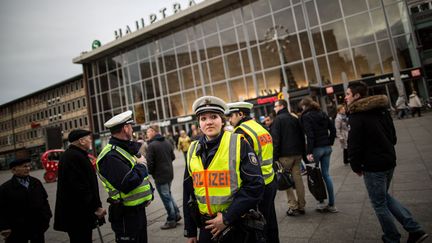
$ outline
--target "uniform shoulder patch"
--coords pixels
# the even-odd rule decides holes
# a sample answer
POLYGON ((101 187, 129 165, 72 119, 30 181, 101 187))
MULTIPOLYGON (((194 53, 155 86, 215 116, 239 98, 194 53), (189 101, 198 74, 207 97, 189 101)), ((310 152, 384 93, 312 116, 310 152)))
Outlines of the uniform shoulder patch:
POLYGON ((250 163, 256 166, 258 166, 258 160, 255 154, 251 152, 252 153, 248 153, 249 161, 250 163))

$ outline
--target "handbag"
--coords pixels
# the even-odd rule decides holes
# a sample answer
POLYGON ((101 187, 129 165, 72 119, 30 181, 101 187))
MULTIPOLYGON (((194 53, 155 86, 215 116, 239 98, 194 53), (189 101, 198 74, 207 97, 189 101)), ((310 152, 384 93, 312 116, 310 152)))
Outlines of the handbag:
POLYGON ((308 186, 309 190, 316 200, 320 201, 326 199, 327 199, 327 194, 326 189, 322 175, 320 167, 313 163, 311 164, 306 164, 307 174, 307 178, 308 186))
POLYGON ((278 188, 276 189, 283 191, 295 186, 294 181, 292 177, 291 170, 287 170, 277 161, 275 162, 277 167, 276 174, 277 184, 278 188))

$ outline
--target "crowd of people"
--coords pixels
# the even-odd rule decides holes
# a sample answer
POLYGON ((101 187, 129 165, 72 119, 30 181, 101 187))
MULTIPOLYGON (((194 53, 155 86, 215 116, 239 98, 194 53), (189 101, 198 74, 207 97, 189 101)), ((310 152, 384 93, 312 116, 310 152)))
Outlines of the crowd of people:
MULTIPOLYGON (((54 230, 67 232, 70 242, 92 242, 92 230, 105 223, 106 214, 117 242, 148 242, 146 208, 154 199, 154 188, 149 178, 153 178, 155 186, 167 213, 166 222, 159 227, 163 230, 176 228, 180 220, 184 219, 184 235, 187 243, 206 242, 279 242, 279 231, 274 202, 278 185, 275 163, 281 164, 284 170, 291 172, 295 186, 285 190, 287 197, 286 214, 291 217, 300 217, 306 213, 305 188, 302 177, 302 161, 320 168, 328 200, 319 199, 316 203, 316 210, 323 213, 338 213, 330 169, 332 146, 337 138, 343 151, 343 164, 350 164, 353 171, 364 178, 365 186, 383 232, 382 241, 399 243, 401 236, 394 222, 394 217, 409 234, 408 242, 421 242, 428 236, 406 208, 387 192, 396 164, 395 146, 397 139, 392 119, 388 110, 389 104, 388 98, 383 95, 368 96, 366 85, 360 81, 349 84, 346 93, 346 105, 338 105, 336 118, 332 120, 312 97, 304 97, 299 104, 300 114, 289 112, 287 101, 282 99, 274 102, 274 113, 264 118, 263 125, 251 117, 253 103, 243 102, 227 103, 218 97, 206 96, 198 98, 192 105, 198 124, 191 127, 189 135, 182 129, 176 139, 170 135, 162 136, 159 126, 152 124, 147 128, 145 140, 141 136, 136 142, 133 136, 133 115, 130 110, 117 114, 103 125, 111 132, 111 138, 98 156, 94 167, 87 154, 92 146, 92 131, 75 130, 70 133, 68 138, 70 145, 60 158, 59 164, 54 223, 54 230), (171 192, 171 186, 174 176, 173 162, 175 148, 183 153, 185 164, 183 187, 183 218, 171 192), (99 196, 98 177, 108 194, 109 210, 103 208, 99 196)), ((29 175, 30 165, 28 158, 14 161, 9 165, 14 176, 0 187, 0 233, 8 243, 21 242, 44 242, 44 233, 48 228, 52 214, 47 200, 48 196, 40 181, 29 175)), ((415 107, 416 98, 410 96, 410 107, 415 107)))

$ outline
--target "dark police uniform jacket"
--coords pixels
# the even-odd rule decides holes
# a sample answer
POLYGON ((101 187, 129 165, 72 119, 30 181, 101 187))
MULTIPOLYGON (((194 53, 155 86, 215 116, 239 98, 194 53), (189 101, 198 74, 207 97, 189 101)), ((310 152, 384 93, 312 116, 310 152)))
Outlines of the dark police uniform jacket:
MULTIPOLYGON (((251 162, 249 158, 251 154, 255 157, 255 161, 258 161, 253 150, 244 138, 242 138, 240 152, 240 176, 243 182, 240 188, 235 195, 232 203, 223 215, 224 222, 230 224, 235 224, 239 221, 240 217, 249 211, 249 209, 256 209, 258 204, 262 197, 264 190, 264 181, 262 175, 261 168, 259 163, 251 162)), ((204 169, 207 169, 215 154, 219 146, 223 133, 223 131, 217 138, 211 141, 206 140, 205 136, 200 137, 199 142, 201 149, 197 150, 197 154, 199 154, 203 162, 204 169)), ((184 213, 185 226, 184 237, 193 237, 197 236, 197 227, 191 216, 191 213, 188 207, 183 207, 184 213)), ((185 170, 183 188, 184 186, 183 199, 183 205, 186 205, 191 197, 195 199, 193 183, 186 166, 185 170)))

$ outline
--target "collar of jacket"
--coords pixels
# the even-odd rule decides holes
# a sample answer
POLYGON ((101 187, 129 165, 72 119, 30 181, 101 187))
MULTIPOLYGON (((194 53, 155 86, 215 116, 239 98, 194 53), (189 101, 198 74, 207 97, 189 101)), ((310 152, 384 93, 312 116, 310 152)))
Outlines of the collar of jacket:
POLYGON ((141 146, 141 143, 135 142, 133 141, 121 140, 117 138, 113 137, 111 137, 109 142, 110 144, 118 146, 125 150, 130 154, 134 155, 138 153, 141 146))
POLYGON ((385 95, 373 95, 375 96, 371 96, 359 99, 351 103, 348 107, 348 112, 351 114, 359 112, 363 112, 368 111, 379 108, 384 108, 388 107, 389 102, 387 96, 385 95))
POLYGON ((156 134, 153 138, 148 141, 148 145, 149 144, 154 141, 164 141, 165 139, 165 137, 158 133, 159 134, 156 134))
POLYGON ((277 112, 277 116, 278 115, 285 113, 288 113, 288 109, 286 108, 284 108, 280 110, 277 112))
POLYGON ((72 144, 70 144, 69 147, 69 149, 71 149, 75 151, 78 151, 82 153, 87 156, 88 154, 89 153, 85 150, 84 150, 81 148, 72 144))
POLYGON ((18 188, 23 187, 19 181, 18 182, 18 178, 24 179, 28 180, 29 184, 28 189, 33 187, 33 184, 31 183, 30 176, 22 177, 20 177, 13 175, 11 181, 12 179, 12 183, 14 188, 18 188))
POLYGON ((250 116, 245 116, 247 117, 242 118, 239 122, 236 127, 240 126, 242 123, 252 119, 250 116))

